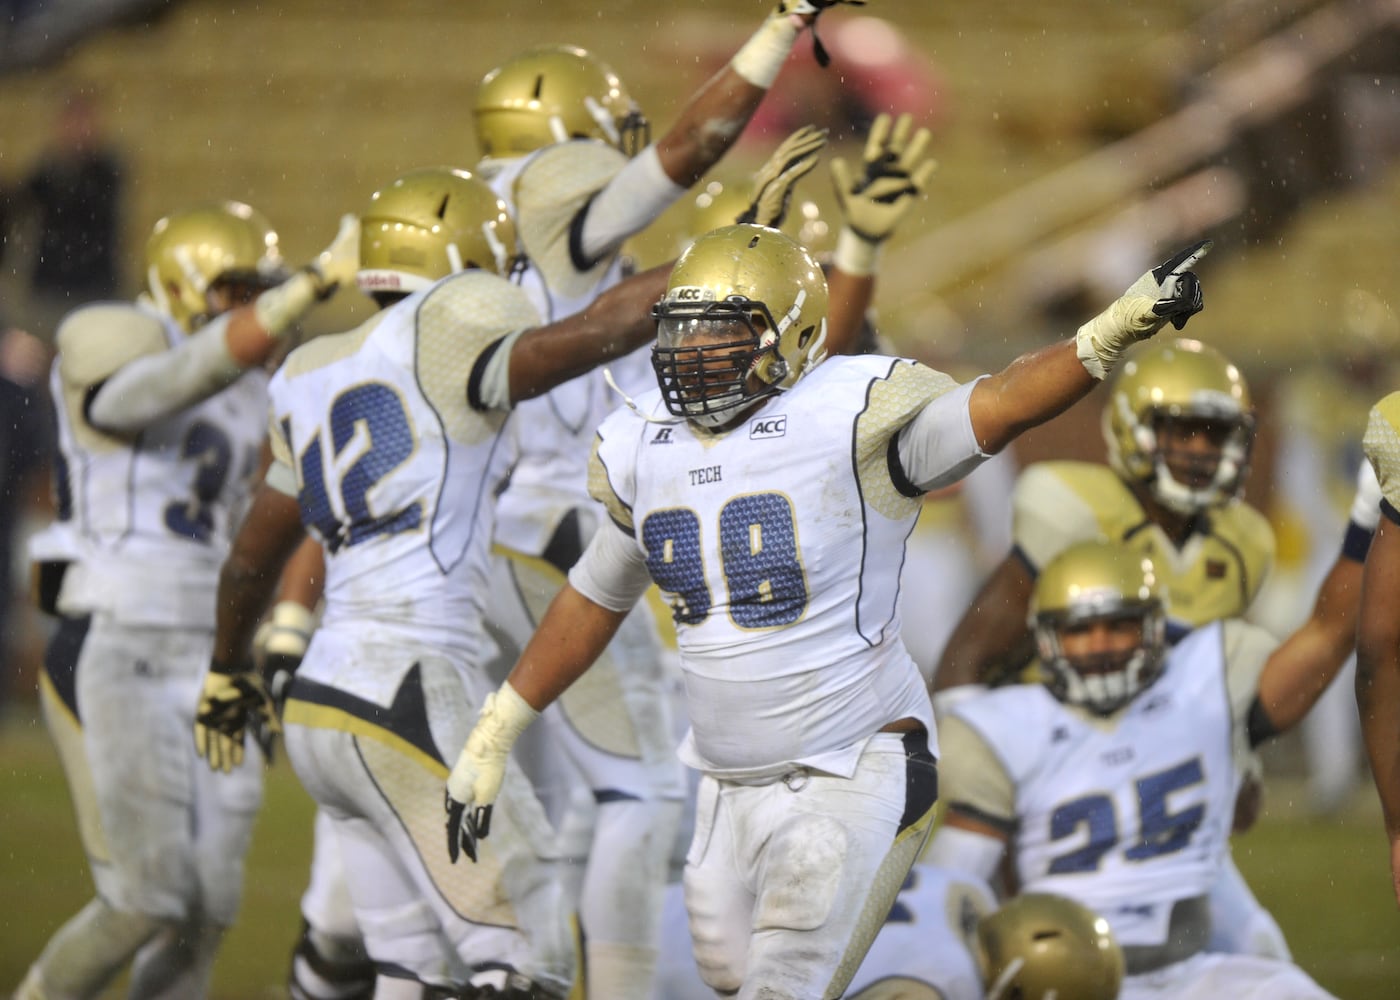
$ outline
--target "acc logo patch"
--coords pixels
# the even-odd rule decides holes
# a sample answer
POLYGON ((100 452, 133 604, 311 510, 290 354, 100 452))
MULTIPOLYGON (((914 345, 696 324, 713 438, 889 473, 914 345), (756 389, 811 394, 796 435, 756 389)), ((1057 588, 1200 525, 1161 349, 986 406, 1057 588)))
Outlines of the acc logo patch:
POLYGON ((674 289, 666 296, 666 300, 672 302, 693 302, 708 301, 714 299, 714 293, 712 289, 701 286, 681 286, 674 289))
POLYGON ((758 418, 750 421, 750 439, 758 439, 779 438, 785 436, 787 418, 785 414, 758 418))

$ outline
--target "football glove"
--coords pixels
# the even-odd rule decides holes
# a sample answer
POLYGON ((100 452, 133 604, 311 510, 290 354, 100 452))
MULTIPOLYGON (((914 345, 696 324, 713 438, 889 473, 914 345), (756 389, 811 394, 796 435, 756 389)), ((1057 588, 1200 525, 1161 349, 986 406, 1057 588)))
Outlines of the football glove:
POLYGON ((252 671, 232 669, 217 661, 213 661, 205 678, 203 692, 195 717, 194 736, 197 754, 206 759, 212 770, 228 772, 242 763, 245 731, 253 718, 261 726, 275 734, 280 732, 280 725, 270 696, 260 676, 252 671))
POLYGON ((507 682, 485 699, 477 724, 470 734, 447 781, 445 801, 449 858, 454 864, 462 852, 474 863, 478 856, 477 843, 489 834, 492 809, 503 782, 509 753, 521 733, 539 714, 507 682))
POLYGON ((780 227, 788 211, 795 184, 814 168, 827 141, 827 130, 808 125, 798 129, 778 146, 754 176, 752 201, 747 209, 735 221, 739 223, 749 223, 776 228, 780 227))
MULTIPOLYGON (((275 605, 270 615, 258 628, 253 641, 253 658, 273 703, 275 715, 279 719, 291 679, 303 659, 315 626, 315 618, 312 612, 296 601, 284 600, 275 605)), ((260 716, 250 720, 250 728, 270 763, 274 759, 277 731, 262 727, 260 716)))
POLYGON ((330 245, 305 266, 317 281, 317 297, 321 300, 328 298, 343 284, 353 284, 359 267, 360 221, 357 216, 347 213, 341 217, 339 230, 330 245))
POLYGON ((1194 243, 1143 275, 1118 299, 1100 314, 1079 328, 1076 338, 1078 356, 1089 374, 1100 381, 1111 371, 1126 349, 1137 341, 1150 338, 1169 322, 1180 331, 1189 319, 1203 308, 1203 296, 1200 281, 1191 268, 1211 251, 1214 242, 1208 239, 1194 243))
POLYGON ((274 337, 284 335, 316 302, 328 299, 341 284, 353 282, 359 265, 359 219, 350 213, 342 216, 337 234, 329 246, 283 283, 262 293, 253 304, 257 317, 264 330, 274 337))
POLYGON ((843 158, 833 159, 830 167, 835 187, 836 197, 847 227, 867 242, 878 244, 888 239, 925 189, 937 166, 936 161, 926 156, 931 134, 926 128, 913 129, 913 118, 905 113, 892 123, 890 115, 882 113, 874 120, 863 151, 863 172, 856 176, 843 158))
POLYGON ((805 18, 811 26, 814 56, 819 65, 824 68, 830 64, 830 57, 816 32, 815 22, 818 15, 828 8, 839 5, 864 6, 867 0, 780 0, 778 11, 779 15, 793 15, 805 18))

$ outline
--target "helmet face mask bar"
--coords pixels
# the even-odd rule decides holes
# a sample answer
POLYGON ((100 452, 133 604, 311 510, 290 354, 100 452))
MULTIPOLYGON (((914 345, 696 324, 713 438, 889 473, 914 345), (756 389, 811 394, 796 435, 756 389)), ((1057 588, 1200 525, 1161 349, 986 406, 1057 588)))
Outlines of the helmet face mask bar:
POLYGON ((787 373, 787 365, 777 353, 777 325, 765 304, 735 295, 721 301, 659 304, 652 311, 658 322, 658 339, 651 359, 668 412, 713 429, 722 427, 753 403, 779 391, 778 384, 787 373))
POLYGON ((665 294, 652 310, 659 330, 652 360, 668 411, 706 429, 721 429, 733 423, 759 400, 789 388, 825 358, 827 287, 822 269, 805 249, 778 230, 755 225, 730 225, 699 236, 674 265, 665 294))

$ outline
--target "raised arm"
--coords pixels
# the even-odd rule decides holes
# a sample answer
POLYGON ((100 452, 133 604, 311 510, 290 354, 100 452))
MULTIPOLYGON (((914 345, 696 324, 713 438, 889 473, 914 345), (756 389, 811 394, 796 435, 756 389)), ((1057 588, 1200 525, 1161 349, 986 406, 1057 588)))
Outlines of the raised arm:
POLYGON ((1325 691, 1355 648, 1364 562, 1342 552, 1321 584, 1309 618, 1284 641, 1270 657, 1260 678, 1258 695, 1261 707, 1275 730, 1282 733, 1299 723, 1325 691))
POLYGON ((1033 642, 1025 621, 1035 580, 1021 557, 1012 551, 986 580, 952 632, 934 674, 933 687, 935 693, 967 685, 994 684, 1012 675, 1027 663, 1033 654, 1033 642))
POLYGON ((513 343, 509 360, 509 390, 512 403, 537 396, 568 380, 652 341, 656 335, 650 308, 663 296, 671 267, 669 263, 631 278, 611 288, 582 311, 561 321, 528 331, 513 343))
POLYGON ((910 115, 902 115, 896 120, 882 113, 872 125, 862 155, 862 168, 857 174, 840 157, 831 162, 831 171, 842 220, 829 278, 828 350, 833 354, 852 353, 871 304, 882 248, 925 191, 937 164, 926 153, 932 136, 926 128, 915 129, 910 115))
POLYGON ((1392 506, 1384 513, 1365 565, 1362 586, 1357 652, 1356 696, 1367 754, 1381 802, 1390 851, 1395 898, 1400 902, 1400 615, 1396 611, 1400 596, 1400 523, 1392 506))
POLYGON ((345 216, 331 245, 285 282, 262 293, 253 303, 222 314, 170 350, 148 354, 127 363, 93 387, 86 401, 86 413, 93 426, 111 434, 134 435, 150 424, 210 396, 232 383, 245 371, 260 365, 276 350, 282 337, 313 305, 328 298, 341 284, 353 281, 358 264, 359 224, 355 216, 345 216))
POLYGON ((1124 351, 1135 342, 1149 338, 1170 321, 1179 330, 1203 305, 1199 281, 1191 268, 1210 250, 1211 241, 1202 241, 1182 251, 1138 279, 1119 299, 1079 329, 1075 337, 1018 357, 1002 371, 978 382, 971 399, 973 428, 980 446, 988 453, 995 453, 1025 430, 1058 415, 1083 396, 1111 371, 1124 351))
POLYGON ((673 124, 656 143, 656 153, 666 174, 678 187, 689 188, 715 165, 737 140, 781 70, 799 34, 815 21, 820 10, 833 4, 808 0, 782 0, 728 63, 696 92, 673 124))

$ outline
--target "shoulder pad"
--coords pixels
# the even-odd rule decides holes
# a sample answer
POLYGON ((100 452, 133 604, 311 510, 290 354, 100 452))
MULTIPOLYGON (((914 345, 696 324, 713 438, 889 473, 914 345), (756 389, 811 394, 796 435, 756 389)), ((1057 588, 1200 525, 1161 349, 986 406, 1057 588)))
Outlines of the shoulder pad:
POLYGON ((1363 442, 1364 451, 1376 472, 1384 498, 1394 507, 1400 508, 1400 392, 1395 392, 1385 397, 1371 409, 1363 442))
POLYGON ((575 219, 593 197, 611 182, 628 162, 628 157, 612 147, 596 140, 579 140, 548 147, 531 156, 515 180, 512 200, 516 210, 516 224, 521 244, 529 258, 544 276, 548 286, 570 296, 579 295, 596 285, 612 262, 611 256, 597 262, 586 271, 579 271, 575 266, 571 249, 572 227, 575 219))
POLYGON ((165 325, 157 315, 130 304, 113 302, 87 305, 67 315, 57 329, 55 341, 59 357, 59 372, 65 383, 74 386, 90 386, 102 381, 135 359, 167 350, 171 345, 165 325))

